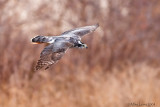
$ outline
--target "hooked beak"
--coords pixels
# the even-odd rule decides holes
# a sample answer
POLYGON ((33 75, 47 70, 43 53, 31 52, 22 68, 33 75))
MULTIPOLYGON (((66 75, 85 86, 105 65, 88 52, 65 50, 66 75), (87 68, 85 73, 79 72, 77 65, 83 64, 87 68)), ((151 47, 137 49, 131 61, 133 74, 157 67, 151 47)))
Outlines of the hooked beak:
POLYGON ((87 48, 89 47, 85 44, 84 43, 84 48, 88 49, 87 48))

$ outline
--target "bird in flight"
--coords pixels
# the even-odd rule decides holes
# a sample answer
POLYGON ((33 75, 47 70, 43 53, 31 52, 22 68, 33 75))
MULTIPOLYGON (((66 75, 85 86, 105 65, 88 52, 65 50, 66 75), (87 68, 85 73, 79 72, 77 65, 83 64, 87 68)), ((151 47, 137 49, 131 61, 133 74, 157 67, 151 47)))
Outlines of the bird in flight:
POLYGON ((65 32, 58 36, 37 36, 33 38, 32 39, 33 44, 38 44, 45 43, 50 44, 44 48, 40 55, 40 59, 39 59, 35 68, 35 70, 39 70, 44 67, 45 67, 45 70, 49 68, 52 65, 58 62, 69 48, 88 48, 87 45, 81 42, 81 37, 96 30, 96 29, 99 25, 100 24, 96 24, 94 25, 88 26, 76 28, 65 32))

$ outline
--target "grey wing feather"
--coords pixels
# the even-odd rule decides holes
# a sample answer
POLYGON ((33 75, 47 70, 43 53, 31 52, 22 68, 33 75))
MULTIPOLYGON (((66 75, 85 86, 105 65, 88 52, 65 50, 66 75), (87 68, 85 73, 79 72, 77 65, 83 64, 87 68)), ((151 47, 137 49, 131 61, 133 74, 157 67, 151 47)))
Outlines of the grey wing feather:
POLYGON ((51 63, 52 63, 51 57, 52 55, 53 44, 52 44, 48 45, 48 46, 44 48, 40 55, 40 59, 38 61, 35 69, 38 70, 51 63))
POLYGON ((92 32, 100 25, 98 24, 94 24, 96 25, 82 27, 73 29, 65 32, 60 35, 64 36, 82 36, 92 32))
POLYGON ((35 69, 38 70, 44 67, 44 66, 48 66, 44 69, 47 69, 52 65, 62 58, 62 57, 65 53, 66 51, 72 44, 67 41, 59 41, 53 44, 51 44, 44 48, 45 49, 41 52, 40 59, 38 61, 35 69))

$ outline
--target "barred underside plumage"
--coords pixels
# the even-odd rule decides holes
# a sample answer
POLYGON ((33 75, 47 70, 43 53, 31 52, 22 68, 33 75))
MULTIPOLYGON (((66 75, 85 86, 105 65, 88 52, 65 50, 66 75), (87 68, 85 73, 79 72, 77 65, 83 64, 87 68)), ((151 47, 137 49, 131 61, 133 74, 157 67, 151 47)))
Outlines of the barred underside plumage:
MULTIPOLYGON (((53 44, 51 44, 46 47, 44 49, 41 53, 40 55, 40 59, 38 61, 36 66, 36 70, 38 70, 46 66, 45 70, 46 69, 48 69, 48 68, 59 60, 61 59, 61 58, 64 54, 68 47, 62 48, 56 48, 57 46, 53 44)), ((66 43, 61 43, 64 44, 66 43)))
POLYGON ((49 68, 50 66, 54 64, 59 60, 60 60, 62 56, 63 56, 65 52, 62 52, 58 53, 52 53, 52 54, 45 57, 39 59, 36 66, 36 70, 38 70, 44 67, 45 66, 46 66, 45 70, 49 68))

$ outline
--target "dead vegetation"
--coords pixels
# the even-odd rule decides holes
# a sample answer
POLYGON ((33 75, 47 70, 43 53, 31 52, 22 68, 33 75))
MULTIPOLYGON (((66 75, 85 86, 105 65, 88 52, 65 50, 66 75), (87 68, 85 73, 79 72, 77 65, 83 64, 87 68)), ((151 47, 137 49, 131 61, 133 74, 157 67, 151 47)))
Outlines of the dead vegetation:
POLYGON ((0 1, 0 77, 0 107, 54 107, 103 107, 116 107, 128 107, 130 103, 134 102, 149 103, 155 103, 158 107, 160 99, 159 91, 160 87, 160 53, 160 35, 160 19, 160 2, 157 0, 142 0, 138 1, 134 0, 102 0, 98 1, 94 0, 83 0, 79 1, 73 0, 60 1, 54 0, 50 1, 50 0, 45 1, 39 0, 34 1, 30 0, 26 1, 14 1, 7 0, 3 1, 0 1), (44 45, 34 45, 30 44, 30 39, 37 35, 57 35, 66 30, 77 27, 94 24, 99 22, 100 26, 94 33, 84 37, 82 41, 88 44, 89 50, 84 50, 70 49, 67 53, 57 64, 47 71, 33 72, 33 69, 41 51, 44 45))

